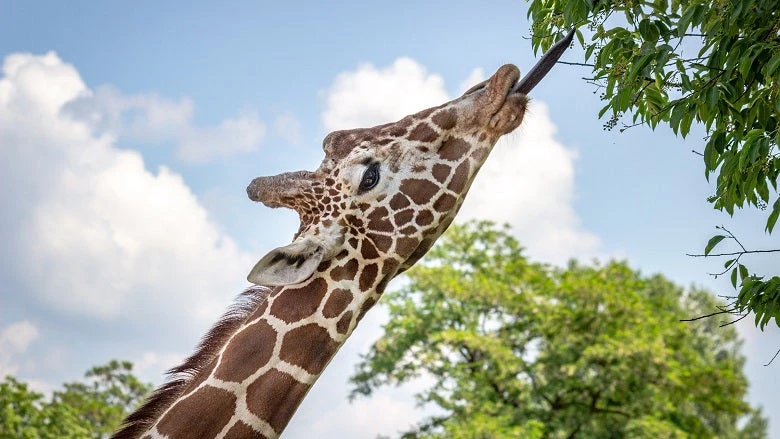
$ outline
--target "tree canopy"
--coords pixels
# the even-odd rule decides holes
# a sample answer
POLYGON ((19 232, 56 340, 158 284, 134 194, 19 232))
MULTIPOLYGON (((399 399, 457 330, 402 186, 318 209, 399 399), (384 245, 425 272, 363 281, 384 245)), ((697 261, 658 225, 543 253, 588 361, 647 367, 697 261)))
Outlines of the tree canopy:
POLYGON ((113 360, 105 365, 92 367, 85 375, 86 380, 62 384, 64 389, 55 391, 50 399, 46 399, 43 394, 30 390, 27 384, 8 375, 0 385, 0 439, 68 439, 107 438, 116 429, 127 414, 141 403, 143 399, 152 388, 150 384, 144 383, 132 374, 132 363, 113 360))
POLYGON ((731 326, 720 328, 714 319, 685 324, 678 320, 717 305, 715 298, 704 290, 680 288, 660 275, 645 276, 620 261, 591 266, 571 262, 567 268, 554 268, 530 262, 523 255, 520 244, 505 230, 483 222, 451 227, 424 260, 408 272, 409 283, 398 291, 386 292, 383 302, 389 309, 389 321, 383 328, 383 335, 364 356, 351 379, 353 397, 370 394, 382 385, 403 383, 420 376, 431 377, 434 383, 417 395, 421 403, 437 406, 445 415, 427 418, 415 429, 402 435, 407 438, 480 438, 727 437, 766 438, 767 421, 745 401, 748 383, 742 370, 744 362, 737 333, 731 326))
MULTIPOLYGON (((535 50, 546 49, 567 30, 578 27, 577 36, 584 50, 584 65, 592 68, 591 83, 598 89, 605 104, 598 116, 606 118, 605 129, 624 129, 643 124, 654 128, 664 123, 684 138, 695 121, 703 126, 708 134, 701 153, 706 178, 716 175, 714 192, 708 199, 715 209, 724 210, 733 215, 737 208, 756 208, 768 211, 765 231, 772 234, 780 214, 780 201, 777 191, 780 159, 780 0, 530 0, 528 15, 532 22, 532 44, 535 50)), ((725 231, 712 237, 703 254, 708 255, 724 239, 734 244, 734 251, 725 251, 723 275, 730 272, 732 282, 739 291, 728 305, 728 312, 755 312, 755 324, 762 329, 772 318, 780 327, 780 277, 751 274, 744 256, 768 250, 780 253, 780 249, 746 249, 733 234, 725 231)))

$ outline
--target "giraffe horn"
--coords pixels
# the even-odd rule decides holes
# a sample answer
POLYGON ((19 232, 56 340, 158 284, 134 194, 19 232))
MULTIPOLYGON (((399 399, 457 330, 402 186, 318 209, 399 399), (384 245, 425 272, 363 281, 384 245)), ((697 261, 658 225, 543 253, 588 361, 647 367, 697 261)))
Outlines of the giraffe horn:
POLYGON ((522 79, 512 88, 511 93, 520 93, 527 94, 543 79, 556 63, 571 43, 576 30, 572 28, 565 37, 554 44, 531 69, 526 76, 522 79))
POLYGON ((286 172, 278 175, 255 178, 247 187, 247 193, 250 199, 254 201, 260 202, 271 208, 282 207, 294 208, 294 202, 310 185, 313 173, 309 171, 286 172))

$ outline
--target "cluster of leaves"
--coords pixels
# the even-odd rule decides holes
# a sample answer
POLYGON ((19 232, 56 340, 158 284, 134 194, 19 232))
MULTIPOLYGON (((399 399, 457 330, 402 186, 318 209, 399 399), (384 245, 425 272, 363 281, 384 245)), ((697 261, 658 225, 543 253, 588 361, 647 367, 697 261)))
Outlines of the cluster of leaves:
MULTIPOLYGON (((780 213, 777 185, 780 172, 780 12, 780 0, 530 0, 528 14, 533 24, 532 44, 535 50, 546 49, 567 30, 588 23, 589 42, 578 28, 577 36, 584 49, 585 62, 594 69, 591 80, 602 92, 601 97, 606 103, 598 117, 610 116, 604 127, 612 130, 623 117, 632 116, 633 125, 623 124, 623 129, 643 124, 654 128, 663 122, 677 133, 686 137, 694 121, 706 128, 707 138, 702 155, 706 177, 717 174, 715 192, 709 199, 714 208, 733 214, 738 207, 770 208, 765 228, 769 234, 773 231, 780 213)), ((726 264, 741 280, 735 306, 738 310, 755 312, 757 325, 763 326, 773 317, 780 326, 780 277, 764 278, 754 275, 740 275, 743 266, 726 264)))
POLYGON ((143 399, 151 389, 151 385, 139 381, 132 373, 132 363, 113 360, 106 365, 93 367, 86 373, 84 382, 65 383, 62 390, 55 391, 49 400, 39 393, 30 390, 28 385, 8 375, 0 385, 0 439, 52 439, 59 438, 68 439, 107 438, 116 429, 127 414, 141 403, 143 399))
POLYGON ((739 352, 740 342, 733 327, 720 328, 713 319, 686 324, 678 320, 716 305, 716 300, 704 290, 686 292, 660 276, 645 277, 622 263, 612 262, 602 266, 585 266, 572 262, 566 269, 554 269, 527 261, 515 239, 505 231, 484 222, 452 227, 421 263, 408 271, 409 284, 401 290, 387 293, 383 301, 389 308, 390 318, 381 337, 357 366, 351 396, 368 395, 382 385, 404 383, 422 375, 433 380, 433 385, 417 394, 421 404, 433 403, 445 413, 425 420, 403 438, 725 437, 766 438, 766 419, 746 402, 747 381, 742 371, 744 358, 739 352))

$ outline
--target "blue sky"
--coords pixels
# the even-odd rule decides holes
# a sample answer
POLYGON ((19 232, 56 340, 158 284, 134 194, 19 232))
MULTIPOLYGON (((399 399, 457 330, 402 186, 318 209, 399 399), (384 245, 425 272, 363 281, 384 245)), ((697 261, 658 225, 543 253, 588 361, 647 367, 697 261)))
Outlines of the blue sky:
MULTIPOLYGON (((251 264, 269 249, 287 243, 297 227, 293 213, 267 210, 246 200, 244 188, 253 177, 316 167, 322 156, 320 141, 330 129, 385 122, 450 97, 509 62, 526 71, 536 59, 530 49, 525 2, 492 2, 490 7, 462 2, 323 3, 237 2, 218 6, 205 2, 0 2, 0 104, 0 182, 12 190, 1 195, 0 238, 8 244, 0 262, 0 371, 13 372, 45 389, 81 375, 90 366, 117 357, 136 361, 147 379, 160 382, 160 372, 187 353, 211 321, 245 285, 243 279, 251 264)), ((711 192, 699 157, 690 150, 702 150, 702 130, 695 130, 684 142, 665 129, 636 128, 624 133, 604 131, 596 114, 602 103, 582 78, 588 70, 560 65, 534 92, 534 104, 526 124, 499 145, 478 179, 462 215, 510 222, 533 257, 558 264, 569 258, 625 258, 645 273, 662 272, 682 285, 699 284, 725 295, 732 291, 727 280, 708 277, 721 263, 688 258, 685 252, 700 252, 716 225, 725 224, 753 248, 777 248, 780 239, 764 236, 762 212, 739 212, 735 219, 711 209, 705 200, 711 192)), ((378 334, 383 311, 374 310, 339 354, 292 422, 287 437, 306 437, 316 431, 355 437, 394 432, 419 416, 409 396, 414 388, 392 389, 370 400, 343 403, 347 378, 358 356, 378 334), (376 409, 388 414, 384 423, 371 418, 376 409)), ((747 322, 742 326, 752 401, 777 414, 777 366, 762 366, 780 346, 780 332, 774 327, 761 334, 747 322)), ((780 262, 772 256, 752 259, 751 268, 765 273, 780 262)), ((780 418, 771 418, 773 437, 780 437, 780 418)))

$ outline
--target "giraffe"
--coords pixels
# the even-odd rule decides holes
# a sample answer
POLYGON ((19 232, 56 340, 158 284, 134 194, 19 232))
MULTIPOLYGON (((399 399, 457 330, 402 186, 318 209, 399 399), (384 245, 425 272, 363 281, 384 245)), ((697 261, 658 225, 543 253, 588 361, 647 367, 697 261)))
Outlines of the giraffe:
POLYGON ((129 416, 114 438, 170 439, 179 438, 278 438, 316 380, 365 314, 378 301, 389 281, 419 260, 453 221, 475 176, 500 137, 518 128, 525 114, 529 92, 556 62, 573 37, 572 31, 540 60, 521 82, 518 67, 504 64, 488 79, 452 101, 377 127, 332 132, 324 140, 325 159, 316 171, 300 171, 253 179, 246 190, 250 199, 268 206, 292 208, 299 214, 300 226, 291 244, 274 249, 258 261, 247 277, 254 284, 205 336, 194 353, 179 366, 170 370, 172 378, 153 393, 143 406, 129 416))

